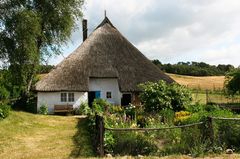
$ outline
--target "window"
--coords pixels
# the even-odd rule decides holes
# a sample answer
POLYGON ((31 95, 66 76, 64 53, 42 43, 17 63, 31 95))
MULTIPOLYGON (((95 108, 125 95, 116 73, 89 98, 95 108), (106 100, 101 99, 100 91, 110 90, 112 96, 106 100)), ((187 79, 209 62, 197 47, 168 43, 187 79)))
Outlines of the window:
POLYGON ((61 93, 61 102, 67 102, 67 93, 61 93))
POLYGON ((106 92, 106 98, 112 98, 111 93, 112 92, 106 92))
POLYGON ((68 102, 74 102, 74 93, 68 93, 68 102))
POLYGON ((61 102, 74 102, 74 93, 61 93, 61 102))

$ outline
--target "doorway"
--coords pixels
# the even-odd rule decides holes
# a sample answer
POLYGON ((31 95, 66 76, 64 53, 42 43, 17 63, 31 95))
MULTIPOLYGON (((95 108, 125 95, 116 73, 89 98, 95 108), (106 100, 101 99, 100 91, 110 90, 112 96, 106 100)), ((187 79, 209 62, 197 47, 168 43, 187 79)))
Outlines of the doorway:
POLYGON ((89 92, 88 93, 88 103, 89 107, 92 107, 92 102, 93 104, 94 99, 97 99, 101 97, 100 94, 102 92, 98 91, 91 91, 89 92))
POLYGON ((121 105, 124 106, 128 106, 130 102, 131 104, 132 101, 132 95, 130 94, 122 94, 121 105))

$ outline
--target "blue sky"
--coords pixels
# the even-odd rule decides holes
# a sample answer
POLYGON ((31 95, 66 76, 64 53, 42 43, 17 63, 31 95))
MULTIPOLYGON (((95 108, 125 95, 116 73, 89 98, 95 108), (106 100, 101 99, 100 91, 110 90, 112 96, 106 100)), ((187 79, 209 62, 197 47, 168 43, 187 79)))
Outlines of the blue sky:
MULTIPOLYGON (((146 0, 87 0, 83 8, 84 18, 88 19, 88 24, 89 34, 101 22, 104 17, 104 10, 107 10, 107 15, 112 22, 123 35, 131 42, 146 56, 150 59, 158 59, 164 63, 175 63, 181 61, 201 61, 213 64, 233 64, 235 67, 240 65, 240 0, 146 0)), ((49 64, 57 64, 60 62, 78 47, 82 43, 81 22, 79 22, 79 28, 75 30, 72 34, 71 40, 63 48, 63 56, 58 56, 50 59, 49 64)))

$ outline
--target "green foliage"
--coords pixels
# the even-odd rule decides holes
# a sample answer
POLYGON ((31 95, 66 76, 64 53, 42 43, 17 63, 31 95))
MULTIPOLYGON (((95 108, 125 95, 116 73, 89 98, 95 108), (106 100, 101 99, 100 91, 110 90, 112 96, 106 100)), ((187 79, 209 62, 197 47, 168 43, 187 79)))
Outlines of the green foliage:
POLYGON ((168 73, 180 74, 181 75, 200 76, 207 76, 220 75, 224 75, 228 72, 236 68, 233 67, 235 66, 229 65, 231 64, 225 65, 219 64, 218 66, 212 65, 202 62, 179 62, 176 64, 169 64, 171 63, 166 64, 162 64, 159 60, 153 60, 152 62, 156 65, 162 70, 168 73))
POLYGON ((38 113, 43 115, 47 115, 48 113, 48 106, 46 104, 42 104, 39 109, 39 112, 38 113))
POLYGON ((112 132, 108 132, 108 131, 104 133, 104 148, 106 149, 107 153, 113 153, 113 151, 116 145, 116 140, 112 132))
POLYGON ((161 110, 166 109, 171 109, 175 111, 178 111, 183 109, 190 104, 191 100, 191 94, 189 90, 185 87, 177 84, 176 83, 168 84, 164 81, 160 80, 162 81, 156 82, 158 83, 149 82, 139 85, 143 92, 140 95, 141 100, 143 103, 145 112, 153 113, 157 113, 161 110))
POLYGON ((6 72, 5 74, 6 71, 4 70, 0 70, 0 101, 3 100, 9 99, 7 98, 10 96, 10 92, 8 91, 6 87, 7 87, 7 79, 6 81, 5 76, 6 72))
POLYGON ((231 72, 226 75, 225 83, 225 87, 227 91, 228 94, 231 95, 239 94, 240 92, 240 69, 238 69, 236 70, 231 72))
POLYGON ((125 107, 125 111, 126 115, 132 119, 135 119, 136 113, 136 106, 134 106, 134 105, 130 103, 129 106, 125 107))
POLYGON ((92 110, 88 105, 87 103, 81 103, 78 109, 75 110, 75 114, 87 115, 91 115, 92 114, 92 110))
POLYGON ((10 106, 4 103, 1 103, 0 101, 0 119, 3 119, 9 116, 11 108, 10 106))
POLYGON ((98 99, 94 99, 92 106, 93 112, 95 114, 100 115, 98 116, 103 116, 103 113, 108 111, 109 107, 110 107, 110 103, 109 103, 105 100, 100 98, 98 99))
POLYGON ((0 101, 3 100, 8 99, 8 98, 10 94, 6 88, 4 86, 0 85, 0 101))
POLYGON ((7 1, 1 1, 0 4, 1 11, 0 12, 0 58, 10 64, 8 68, 11 73, 11 78, 13 85, 18 86, 18 89, 24 93, 28 93, 30 89, 39 64, 41 62, 47 61, 49 57, 60 53, 60 46, 69 40, 72 31, 76 25, 76 20, 82 16, 81 8, 83 4, 83 0, 72 0, 42 1, 38 0, 28 1, 9 0, 7 1))
POLYGON ((48 73, 55 67, 52 65, 39 65, 38 68, 37 73, 40 74, 48 73))
POLYGON ((216 136, 216 140, 217 144, 221 145, 225 145, 227 148, 231 148, 236 150, 239 151, 240 151, 240 131, 239 133, 240 127, 240 122, 238 121, 215 121, 215 126, 216 132, 215 130, 216 136))
POLYGON ((143 135, 145 134, 134 132, 130 133, 122 133, 121 135, 115 134, 115 143, 113 148, 113 152, 114 154, 123 155, 130 155, 134 156, 141 155, 148 155, 152 154, 158 150, 156 145, 150 140, 149 140, 148 136, 143 135))
POLYGON ((159 114, 161 117, 162 115, 162 118, 163 122, 168 124, 172 124, 174 119, 175 114, 173 110, 171 109, 166 109, 168 108, 161 110, 159 114))

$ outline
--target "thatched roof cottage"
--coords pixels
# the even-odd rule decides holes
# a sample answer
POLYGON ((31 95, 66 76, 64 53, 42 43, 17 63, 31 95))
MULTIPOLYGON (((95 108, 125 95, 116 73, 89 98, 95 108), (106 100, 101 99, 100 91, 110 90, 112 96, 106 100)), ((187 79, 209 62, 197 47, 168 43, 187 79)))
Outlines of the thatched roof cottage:
POLYGON ((38 93, 38 109, 42 104, 47 104, 49 108, 49 112, 54 113, 54 106, 63 106, 70 105, 77 108, 82 102, 88 102, 90 105, 94 98, 102 98, 107 100, 111 103, 118 105, 125 105, 136 99, 139 91, 138 84, 148 81, 153 81, 164 80, 170 83, 174 81, 159 69, 149 60, 133 45, 117 30, 107 17, 106 17, 95 30, 87 38, 86 27, 86 20, 83 21, 83 32, 84 42, 71 54, 59 64, 47 75, 36 84, 36 90, 38 93))

